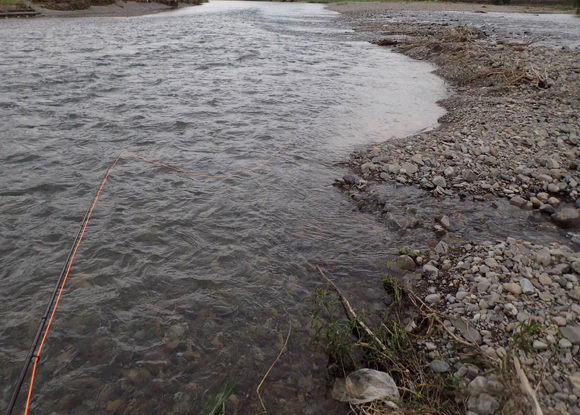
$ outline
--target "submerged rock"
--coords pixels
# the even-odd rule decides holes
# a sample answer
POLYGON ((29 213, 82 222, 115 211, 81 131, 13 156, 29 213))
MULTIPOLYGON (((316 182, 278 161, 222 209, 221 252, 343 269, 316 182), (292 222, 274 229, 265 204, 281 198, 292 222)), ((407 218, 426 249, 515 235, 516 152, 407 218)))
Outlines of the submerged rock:
POLYGON ((576 209, 567 207, 563 209, 556 213, 551 216, 552 221, 561 227, 565 228, 569 228, 577 226, 580 224, 580 215, 576 209))

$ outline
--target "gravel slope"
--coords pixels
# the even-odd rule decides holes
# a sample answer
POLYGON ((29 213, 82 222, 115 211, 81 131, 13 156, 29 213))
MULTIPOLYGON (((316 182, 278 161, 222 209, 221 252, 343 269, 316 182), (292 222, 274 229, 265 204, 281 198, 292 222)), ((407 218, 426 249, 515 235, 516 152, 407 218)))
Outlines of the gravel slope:
MULTIPOLYGON (((580 253, 580 212, 580 28, 580 21, 571 16, 535 17, 492 15, 472 12, 499 8, 490 6, 436 3, 355 3, 330 7, 342 13, 342 23, 355 29, 356 35, 417 59, 427 59, 437 64, 439 74, 453 86, 455 94, 441 103, 448 110, 438 129, 369 146, 353 153, 349 163, 352 173, 337 180, 336 185, 357 202, 358 209, 373 213, 388 226, 393 214, 380 190, 382 184, 418 187, 438 198, 450 198, 459 204, 467 198, 487 203, 506 198, 511 206, 495 203, 497 209, 523 209, 566 230, 571 243, 540 244, 537 240, 508 239, 484 242, 461 241, 456 235, 459 227, 452 214, 437 218, 433 230, 435 242, 430 249, 410 249, 417 257, 402 255, 394 264, 404 264, 416 292, 429 304, 446 316, 447 331, 460 335, 499 365, 495 373, 484 373, 462 359, 461 352, 446 334, 435 340, 416 342, 433 362, 433 370, 449 372, 461 379, 470 415, 494 415, 514 406, 511 413, 531 414, 532 409, 517 404, 520 393, 517 378, 512 384, 498 381, 502 359, 518 355, 545 414, 580 414, 580 253)), ((521 8, 501 7, 502 12, 521 12, 521 8)))

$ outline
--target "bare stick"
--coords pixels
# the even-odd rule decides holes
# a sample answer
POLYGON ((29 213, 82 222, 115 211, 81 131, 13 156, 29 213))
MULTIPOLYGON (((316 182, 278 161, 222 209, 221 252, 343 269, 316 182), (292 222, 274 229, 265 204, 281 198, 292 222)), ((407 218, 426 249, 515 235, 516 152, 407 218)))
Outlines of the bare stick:
POLYGON ((335 284, 326 276, 318 265, 316 267, 324 279, 329 285, 338 295, 344 307, 357 324, 359 324, 364 331, 380 346, 383 351, 388 350, 385 346, 380 340, 369 328, 363 321, 359 319, 356 313, 344 295, 340 292, 335 284))
MULTIPOLYGON (((478 349, 482 356, 495 363, 498 364, 502 361, 483 352, 480 347, 474 340, 470 335, 469 341, 465 341, 452 332, 444 323, 441 317, 442 314, 431 307, 427 304, 420 298, 416 294, 411 291, 406 291, 414 305, 423 313, 423 308, 427 309, 430 314, 426 317, 431 317, 436 320, 443 329, 457 342, 466 346, 474 347, 478 349), (416 304, 420 302, 420 306, 416 304)), ((465 326, 469 326, 468 322, 463 319, 461 320, 467 325, 465 326)))
POLYGON ((290 325, 286 339, 282 348, 276 359, 274 361, 262 379, 259 385, 256 390, 259 399, 264 412, 262 413, 267 414, 267 411, 264 404, 260 394, 260 389, 271 371, 277 362, 280 358, 286 348, 289 339, 291 334, 291 330, 292 326, 290 325))
POLYGON ((520 386, 523 392, 527 394, 531 401, 532 411, 533 415, 543 415, 543 412, 539 404, 536 394, 534 390, 531 386, 527 377, 520 364, 518 357, 514 353, 513 359, 516 372, 521 382, 520 386))

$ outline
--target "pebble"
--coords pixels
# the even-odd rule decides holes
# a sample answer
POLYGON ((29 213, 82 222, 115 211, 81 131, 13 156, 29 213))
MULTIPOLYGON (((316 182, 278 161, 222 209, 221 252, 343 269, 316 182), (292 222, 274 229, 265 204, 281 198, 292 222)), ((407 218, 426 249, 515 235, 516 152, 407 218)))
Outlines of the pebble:
POLYGON ((441 176, 436 176, 433 180, 433 184, 437 186, 444 187, 448 186, 447 185, 447 183, 445 179, 441 176))
POLYGON ((564 337, 565 338, 570 341, 573 345, 577 345, 580 344, 580 327, 576 326, 566 326, 564 327, 560 327, 560 331, 564 337))
POLYGON ((435 249, 435 253, 439 255, 444 255, 448 253, 449 246, 448 245, 448 244, 442 241, 440 241, 437 245, 435 249))
POLYGON ((549 266, 552 260, 549 248, 546 247, 541 249, 535 253, 536 262, 544 267, 549 266))
MULTIPOLYGON (((501 359, 512 346, 510 340, 518 327, 531 319, 538 321, 543 328, 531 336, 530 344, 535 352, 528 356, 522 355, 521 360, 531 381, 542 382, 544 394, 539 394, 542 403, 546 408, 565 398, 569 402, 569 393, 559 397, 554 396, 565 389, 560 373, 580 373, 580 364, 574 357, 580 350, 580 305, 576 299, 580 297, 580 263, 579 256, 566 246, 555 243, 543 245, 507 238, 506 240, 476 244, 455 245, 447 242, 445 249, 435 247, 430 255, 424 254, 427 264, 445 264, 451 266, 439 269, 437 280, 425 275, 424 279, 429 278, 429 299, 435 302, 434 307, 445 307, 450 326, 466 340, 479 344, 486 355, 501 359), (551 345, 558 345, 560 354, 553 365, 545 365, 544 354, 552 352, 551 345)), ((481 411, 493 411, 499 398, 494 401, 487 398, 502 397, 504 383, 490 376, 478 376, 474 375, 469 386, 469 410, 479 415, 481 411)), ((433 365, 452 361, 454 354, 450 351, 451 343, 438 344, 430 339, 433 344, 428 350, 432 354, 433 365)), ((461 366, 455 376, 467 377, 467 369, 461 366)), ((578 394, 574 399, 580 398, 580 389, 578 394)))
POLYGON ((505 283, 504 285, 503 283, 503 288, 508 291, 517 296, 521 294, 523 289, 522 289, 521 285, 514 283, 505 283))
POLYGON ((538 340, 534 340, 532 345, 534 349, 539 350, 545 350, 549 347, 548 346, 545 342, 538 340))
POLYGON ((531 282, 526 278, 522 278, 520 281, 521 291, 522 289, 523 294, 527 294, 529 295, 534 293, 535 291, 535 289, 531 282))
POLYGON ((438 269, 435 267, 429 264, 425 264, 427 265, 424 265, 422 271, 423 275, 429 276, 432 277, 436 277, 438 274, 438 269))
POLYGON ((499 408, 500 404, 497 399, 490 395, 486 393, 482 393, 481 395, 475 396, 470 397, 468 401, 468 409, 473 411, 480 415, 494 415, 499 408))
POLYGON ((567 293, 569 297, 576 301, 580 301, 580 287, 569 291, 567 293))
POLYGON ((442 373, 450 371, 451 367, 450 366, 447 362, 440 360, 435 360, 430 363, 430 367, 433 371, 438 373, 442 373))
POLYGON ((434 304, 438 303, 441 299, 440 295, 436 294, 431 294, 425 297, 425 301, 430 304, 434 304))
POLYGON ((548 204, 542 204, 539 208, 540 211, 544 213, 550 214, 550 215, 555 213, 556 211, 554 207, 552 205, 548 204))
POLYGON ((409 176, 414 174, 418 171, 418 167, 414 164, 406 162, 403 162, 401 166, 409 176))
POLYGON ((453 232, 457 230, 456 229, 455 227, 451 222, 448 216, 443 216, 439 222, 443 228, 449 232, 453 232))

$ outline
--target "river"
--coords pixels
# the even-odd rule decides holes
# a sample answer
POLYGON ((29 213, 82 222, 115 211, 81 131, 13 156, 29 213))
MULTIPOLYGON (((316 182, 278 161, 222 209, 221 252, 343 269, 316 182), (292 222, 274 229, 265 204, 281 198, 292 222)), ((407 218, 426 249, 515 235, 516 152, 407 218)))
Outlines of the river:
MULTIPOLYGON (((308 321, 313 311, 312 294, 321 283, 314 265, 321 265, 349 291, 373 300, 382 298, 378 280, 401 237, 387 231, 374 217, 353 211, 353 203, 331 184, 347 170, 337 164, 358 146, 435 127, 444 110, 435 103, 449 92, 441 79, 432 74, 434 67, 350 38, 335 22, 335 13, 313 4, 215 2, 159 15, 128 18, 92 18, 9 20, 0 23, 0 318, 0 408, 6 405, 40 318, 81 221, 104 172, 123 149, 191 171, 207 174, 233 173, 256 166, 286 145, 277 158, 249 175, 225 180, 191 177, 124 157, 107 183, 79 251, 39 365, 31 407, 34 414, 71 413, 108 413, 115 404, 117 413, 198 413, 223 380, 236 379, 230 413, 255 414, 261 408, 254 390, 277 355, 290 325, 294 328, 287 349, 261 389, 265 405, 272 414, 346 413, 329 398, 325 354, 317 348, 308 321)), ((420 203, 425 197, 417 192, 408 198, 410 204, 420 203)))

